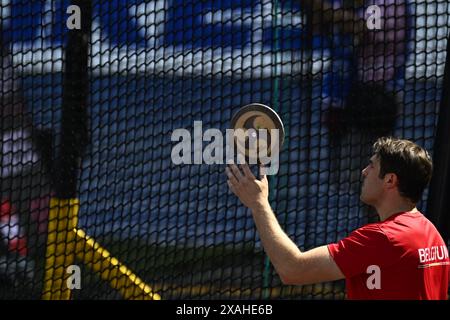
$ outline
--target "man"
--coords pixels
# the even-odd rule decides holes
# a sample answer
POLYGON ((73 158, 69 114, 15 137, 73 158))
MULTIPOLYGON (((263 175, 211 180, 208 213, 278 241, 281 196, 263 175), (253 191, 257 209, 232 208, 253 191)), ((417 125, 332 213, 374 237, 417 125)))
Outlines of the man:
POLYGON ((339 242, 301 252, 280 227, 268 201, 268 182, 265 175, 260 179, 255 178, 247 165, 242 166, 242 171, 234 164, 226 169, 230 189, 251 211, 263 245, 283 283, 301 285, 346 278, 347 295, 349 299, 447 299, 449 262, 448 250, 442 238, 432 223, 417 210, 416 205, 431 178, 432 172, 432 161, 425 150, 411 141, 384 137, 377 140, 373 147, 374 155, 370 158, 369 165, 362 171, 363 181, 360 198, 363 202, 374 207, 381 221, 361 227, 339 242))

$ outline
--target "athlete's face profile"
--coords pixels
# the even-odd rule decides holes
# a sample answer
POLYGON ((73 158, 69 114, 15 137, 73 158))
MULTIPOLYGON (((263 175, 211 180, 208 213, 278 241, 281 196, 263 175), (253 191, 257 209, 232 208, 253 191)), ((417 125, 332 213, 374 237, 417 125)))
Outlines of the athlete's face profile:
POLYGON ((381 195, 383 188, 383 179, 379 178, 380 167, 380 163, 378 157, 374 155, 370 158, 369 163, 362 171, 362 177, 363 181, 361 191, 360 200, 369 205, 373 205, 381 195))

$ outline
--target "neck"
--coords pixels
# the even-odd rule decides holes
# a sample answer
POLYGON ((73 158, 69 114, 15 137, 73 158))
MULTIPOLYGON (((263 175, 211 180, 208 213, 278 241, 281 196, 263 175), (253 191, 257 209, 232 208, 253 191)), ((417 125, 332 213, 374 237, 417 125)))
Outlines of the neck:
POLYGON ((397 203, 388 203, 382 204, 375 206, 377 212, 380 218, 380 221, 383 221, 387 219, 393 215, 397 213, 404 212, 416 212, 418 211, 415 204, 409 201, 400 201, 397 203))

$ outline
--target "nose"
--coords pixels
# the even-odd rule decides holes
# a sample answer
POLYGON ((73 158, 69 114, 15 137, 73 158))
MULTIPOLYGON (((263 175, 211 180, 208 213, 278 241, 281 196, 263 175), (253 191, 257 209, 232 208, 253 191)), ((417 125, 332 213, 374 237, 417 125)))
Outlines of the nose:
POLYGON ((364 177, 368 176, 367 175, 367 167, 365 168, 361 171, 361 175, 364 177))

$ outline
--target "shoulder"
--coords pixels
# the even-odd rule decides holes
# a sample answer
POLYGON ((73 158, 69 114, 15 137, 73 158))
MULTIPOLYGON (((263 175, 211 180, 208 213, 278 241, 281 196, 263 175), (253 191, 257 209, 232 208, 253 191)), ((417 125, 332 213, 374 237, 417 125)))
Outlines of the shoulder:
POLYGON ((388 221, 382 222, 379 226, 381 230, 389 239, 389 240, 397 245, 401 244, 407 247, 414 243, 425 242, 440 237, 440 234, 432 222, 424 215, 418 211, 399 215, 388 221))
POLYGON ((335 244, 343 248, 365 248, 369 247, 378 248, 392 245, 391 244, 391 240, 380 226, 379 223, 372 223, 361 227, 353 231, 346 237, 342 239, 335 244))
POLYGON ((374 246, 379 248, 384 247, 391 247, 395 241, 395 237, 393 237, 389 231, 389 226, 387 229, 383 223, 378 222, 365 225, 355 230, 349 234, 347 238, 340 240, 346 243, 356 243, 360 245, 369 246, 374 246))
POLYGON ((351 236, 361 235, 369 237, 386 237, 386 235, 380 223, 372 223, 365 225, 351 232, 350 235, 351 236))

